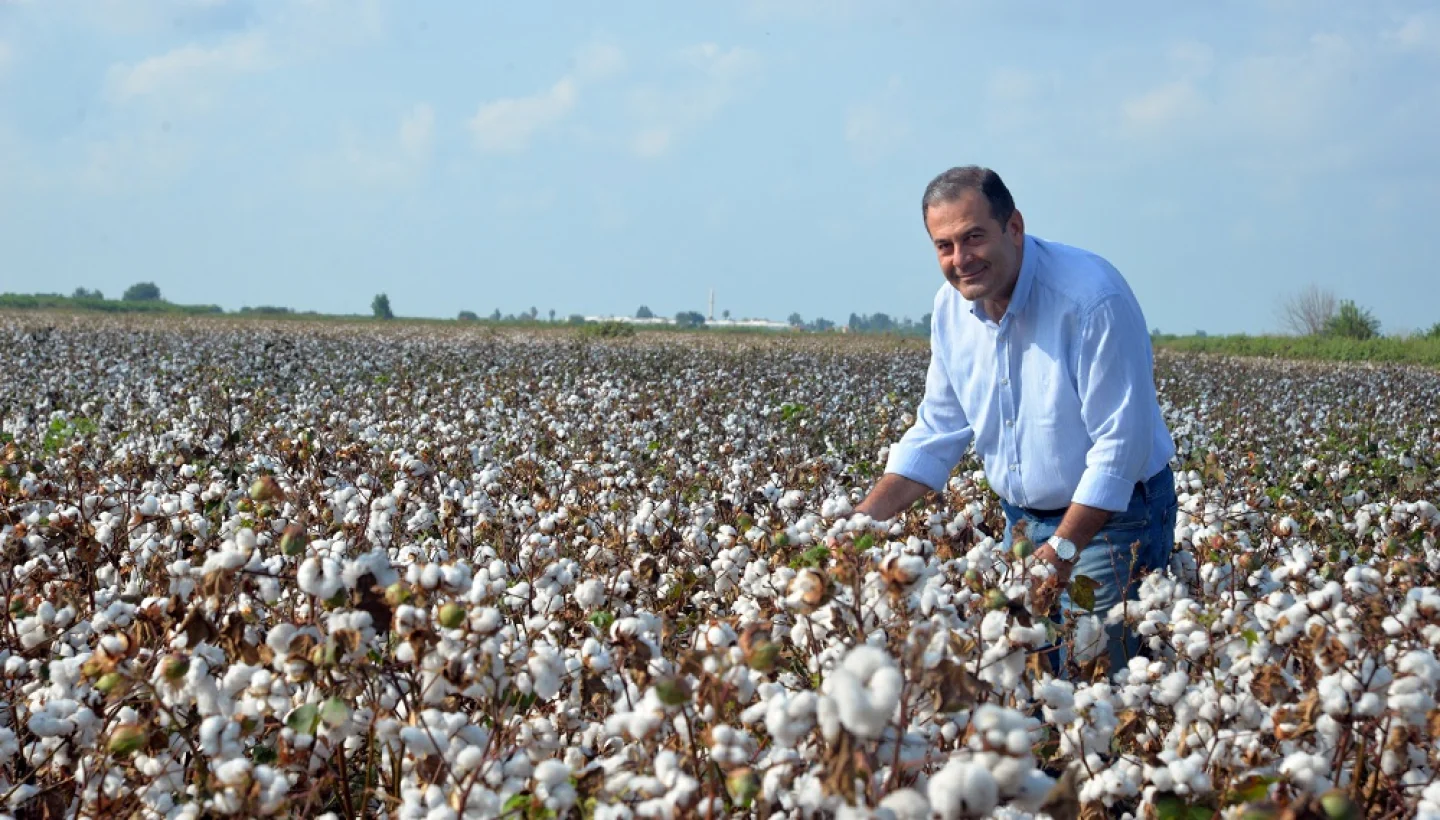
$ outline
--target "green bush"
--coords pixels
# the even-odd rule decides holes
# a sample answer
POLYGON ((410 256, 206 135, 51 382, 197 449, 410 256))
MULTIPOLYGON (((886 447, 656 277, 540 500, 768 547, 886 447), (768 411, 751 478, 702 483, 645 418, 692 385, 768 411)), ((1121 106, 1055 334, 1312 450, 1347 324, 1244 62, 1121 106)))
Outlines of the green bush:
POLYGON ((1325 335, 1358 340, 1367 340, 1379 336, 1380 323, 1368 310, 1360 308, 1351 300, 1343 300, 1338 311, 1325 322, 1325 335))
POLYGON ((1402 338, 1374 336, 1365 340, 1338 336, 1238 336, 1187 337, 1161 336, 1153 342, 1157 348, 1222 355, 1357 362, 1362 361, 1405 363, 1440 366, 1440 337, 1420 337, 1402 338))
POLYGON ((615 320, 607 320, 602 322, 584 324, 580 327, 579 332, 581 336, 595 338, 619 338, 635 336, 635 328, 630 324, 615 320))

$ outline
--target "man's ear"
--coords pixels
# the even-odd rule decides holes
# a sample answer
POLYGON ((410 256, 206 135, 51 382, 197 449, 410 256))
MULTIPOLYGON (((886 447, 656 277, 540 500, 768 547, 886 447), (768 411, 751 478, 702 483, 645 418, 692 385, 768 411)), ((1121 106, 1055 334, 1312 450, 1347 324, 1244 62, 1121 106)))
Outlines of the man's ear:
POLYGON ((1017 234, 1023 234, 1024 230, 1024 223, 1023 216, 1019 209, 1015 209, 1012 213, 1007 225, 1007 230, 1017 234))

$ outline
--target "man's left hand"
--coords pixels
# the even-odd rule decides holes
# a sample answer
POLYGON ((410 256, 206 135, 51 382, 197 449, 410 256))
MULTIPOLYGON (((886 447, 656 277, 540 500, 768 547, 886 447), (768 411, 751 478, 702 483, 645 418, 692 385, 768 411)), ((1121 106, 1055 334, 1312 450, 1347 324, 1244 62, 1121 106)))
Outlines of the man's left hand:
POLYGON ((1053 572, 1043 579, 1034 577, 1030 577, 1032 611, 1039 613, 1051 612, 1058 603, 1062 594, 1068 587, 1073 565, 1058 558, 1053 548, 1047 542, 1031 556, 1032 566, 1045 566, 1053 572))
POLYGON ((1056 571, 1055 581, 1062 586, 1068 586, 1070 576, 1074 568, 1074 563, 1060 560, 1051 544, 1045 543, 1033 555, 1032 560, 1049 564, 1056 571))

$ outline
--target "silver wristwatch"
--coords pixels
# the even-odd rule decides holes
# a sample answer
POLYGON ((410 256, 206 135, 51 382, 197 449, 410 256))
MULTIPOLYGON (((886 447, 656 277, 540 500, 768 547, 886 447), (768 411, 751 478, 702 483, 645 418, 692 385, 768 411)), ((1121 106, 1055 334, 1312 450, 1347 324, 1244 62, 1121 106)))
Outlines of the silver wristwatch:
POLYGON ((1067 563, 1073 563, 1078 555, 1078 549, 1072 541, 1058 536, 1052 536, 1047 540, 1047 544, 1052 547, 1057 557, 1061 560, 1067 563))

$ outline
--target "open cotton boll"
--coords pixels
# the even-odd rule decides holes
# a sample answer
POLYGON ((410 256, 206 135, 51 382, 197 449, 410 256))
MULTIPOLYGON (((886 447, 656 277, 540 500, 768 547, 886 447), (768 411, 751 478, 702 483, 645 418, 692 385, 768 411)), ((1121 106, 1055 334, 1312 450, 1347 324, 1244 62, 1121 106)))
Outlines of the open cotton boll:
POLYGON ((1093 661, 1107 652, 1109 636, 1100 617, 1085 614, 1077 619, 1073 640, 1075 660, 1082 663, 1093 661))
POLYGON ((931 810, 943 820, 957 820, 983 817, 995 809, 999 799, 999 787, 991 773, 980 764, 953 758, 949 763, 930 779, 927 790, 931 810))
POLYGON ((888 794, 880 802, 878 808, 885 812, 890 812, 889 817, 895 820, 927 820, 930 816, 930 804, 926 797, 914 789, 906 788, 888 794))
POLYGON ((573 594, 576 601, 585 611, 590 612, 600 608, 606 600, 605 583, 599 578, 590 578, 577 585, 573 594))
POLYGON ((821 689, 834 700, 841 724, 852 733, 863 738, 878 738, 895 712, 903 684, 903 677, 890 656, 883 650, 866 645, 853 647, 846 655, 839 668, 832 670, 825 678, 821 689))
POLYGON ((341 568, 338 563, 329 557, 321 558, 313 555, 302 563, 297 572, 297 582, 301 590, 323 600, 327 600, 335 596, 340 590, 343 584, 341 568))

